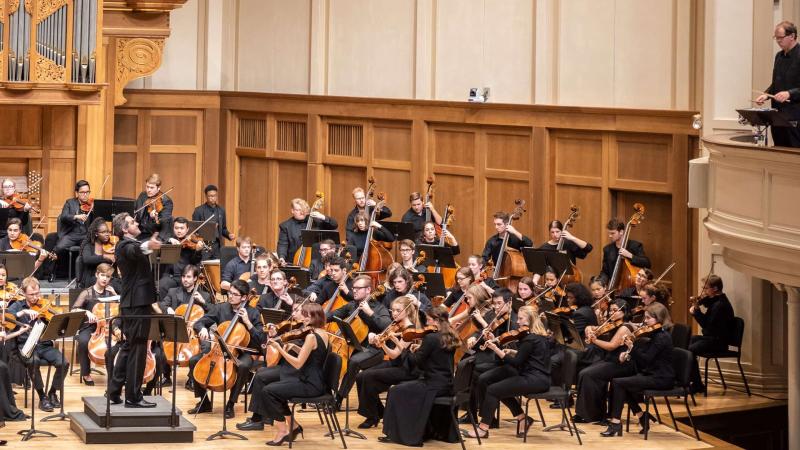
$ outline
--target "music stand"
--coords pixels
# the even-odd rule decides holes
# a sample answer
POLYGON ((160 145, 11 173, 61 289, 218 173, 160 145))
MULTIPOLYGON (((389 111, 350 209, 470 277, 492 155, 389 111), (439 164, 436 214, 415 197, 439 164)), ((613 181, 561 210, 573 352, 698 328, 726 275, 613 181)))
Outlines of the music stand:
MULTIPOLYGON (((174 315, 175 316, 159 317, 150 321, 149 340, 156 341, 167 341, 174 342, 173 349, 172 380, 172 403, 170 419, 170 426, 174 428, 179 426, 179 420, 176 409, 177 375, 177 352, 179 343, 188 343, 190 340, 187 330, 187 324, 182 316, 174 315)), ((161 391, 161 383, 158 379, 159 391, 161 391)))
MULTIPOLYGON (((362 351, 364 350, 349 323, 342 319, 334 316, 330 319, 337 324, 341 333, 348 345, 348 360, 351 358, 354 351, 362 351)), ((341 431, 345 436, 366 440, 366 436, 349 428, 349 395, 345 397, 345 422, 344 427, 341 431)), ((324 436, 333 438, 333 432, 329 432, 324 436)))
POLYGON ((572 275, 573 273, 571 260, 566 253, 562 253, 556 250, 539 249, 531 247, 525 247, 521 250, 529 273, 544 274, 548 267, 553 269, 558 274, 563 274, 572 275))
POLYGON ((294 277, 297 282, 298 288, 302 290, 309 286, 311 284, 310 277, 310 272, 306 269, 295 267, 284 267, 280 269, 285 273, 287 281, 288 280, 293 277, 294 277))
POLYGON ((416 247, 418 253, 425 251, 425 260, 420 264, 426 266, 432 265, 434 266, 448 268, 456 268, 457 266, 453 258, 452 247, 433 245, 421 244, 416 247))
POLYGON ((0 224, 4 230, 5 229, 7 228, 7 222, 9 218, 9 208, 0 208, 0 224))
MULTIPOLYGON (((223 356, 223 405, 227 405, 227 370, 225 370, 228 360, 234 361, 236 366, 238 365, 238 361, 233 355, 224 340, 219 334, 216 329, 211 331, 216 338, 216 342, 219 346, 223 356)), ((220 438, 233 437, 242 440, 249 440, 245 436, 227 430, 227 420, 226 415, 223 410, 223 425, 221 430, 207 437, 206 441, 209 441, 220 438)))
POLYGON ((415 282, 420 276, 424 277, 425 285, 419 290, 423 291, 430 298, 446 295, 446 287, 445 289, 443 274, 434 272, 421 272, 419 273, 412 273, 412 278, 415 282))
POLYGON ((114 216, 123 213, 127 213, 132 216, 134 211, 134 201, 130 200, 114 199, 110 200, 102 199, 94 199, 93 210, 92 211, 95 217, 101 217, 107 221, 113 221, 114 216))
MULTIPOLYGON (((557 314, 549 312, 545 312, 548 324, 548 329, 551 331, 556 342, 559 346, 563 359, 563 353, 567 351, 567 347, 576 348, 569 343, 565 339, 563 331, 566 327, 568 331, 569 336, 574 342, 575 338, 573 332, 577 335, 577 331, 570 320, 557 314)), ((569 425, 566 421, 566 417, 562 414, 562 421, 558 424, 544 428, 543 431, 564 430, 569 429, 569 425)), ((583 351, 583 342, 578 335, 578 340, 583 351)), ((575 432, 580 433, 585 433, 579 430, 575 426, 575 432)), ((568 380, 561 380, 566 383, 568 380)))
MULTIPOLYGON (((86 314, 85 310, 67 313, 54 315, 48 324, 45 330, 39 340, 39 342, 61 339, 61 346, 62 352, 65 351, 65 339, 67 335, 74 336, 82 324, 86 314)), ((64 382, 60 388, 61 405, 59 413, 44 417, 40 421, 59 420, 64 420, 68 417, 64 412, 64 406, 65 402, 64 393, 64 382)), ((32 427, 30 431, 36 434, 36 430, 32 427)), ((23 441, 28 440, 23 437, 23 441)))
POLYGON ((0 252, 0 263, 6 266, 7 276, 9 281, 16 280, 21 280, 31 275, 34 271, 36 257, 31 255, 26 252, 0 252))
POLYGON ((338 244, 339 243, 340 235, 338 231, 334 230, 308 229, 309 230, 303 229, 301 232, 302 246, 311 248, 318 244, 324 240, 329 239, 338 244))
POLYGON ((211 220, 203 224, 203 221, 189 221, 189 230, 195 230, 194 233, 198 234, 202 239, 206 243, 211 243, 216 241, 218 236, 218 224, 212 220, 211 220))
MULTIPOLYGON (((408 239, 413 241, 416 240, 417 234, 414 230, 414 224, 410 222, 400 222, 378 221, 384 228, 394 235, 396 243, 401 240, 408 239)), ((398 254, 399 248, 398 244, 395 248, 394 260, 399 260, 398 254)))
POLYGON ((768 138, 767 129, 772 126, 795 128, 799 122, 795 120, 791 120, 789 116, 785 113, 776 109, 770 108, 747 108, 736 110, 750 125, 756 128, 755 138, 755 143, 760 146, 768 146, 768 138))
POLYGON ((180 254, 182 247, 182 245, 162 244, 161 248, 152 252, 148 255, 151 266, 155 264, 155 271, 154 269, 156 290, 158 294, 158 291, 161 273, 161 264, 176 264, 180 259, 180 254))
POLYGON ((278 324, 286 319, 288 315, 285 311, 280 309, 267 308, 263 308, 259 311, 264 325, 271 324, 278 324))

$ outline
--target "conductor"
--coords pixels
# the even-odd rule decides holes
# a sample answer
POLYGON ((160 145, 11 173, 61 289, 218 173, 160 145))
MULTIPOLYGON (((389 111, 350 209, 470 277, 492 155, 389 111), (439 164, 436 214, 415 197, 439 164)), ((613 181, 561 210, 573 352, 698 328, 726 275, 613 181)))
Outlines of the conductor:
POLYGON ((147 255, 161 247, 161 242, 157 240, 157 233, 143 243, 136 239, 140 234, 139 224, 127 213, 116 215, 113 221, 114 234, 120 238, 115 250, 116 262, 122 275, 120 307, 124 340, 118 353, 109 387, 108 395, 112 403, 117 404, 122 403, 121 392, 125 385, 125 407, 136 408, 153 408, 157 404, 145 400, 141 391, 146 360, 147 341, 150 319, 125 319, 128 315, 149 315, 152 311, 152 305, 156 300, 156 290, 153 275, 147 255))

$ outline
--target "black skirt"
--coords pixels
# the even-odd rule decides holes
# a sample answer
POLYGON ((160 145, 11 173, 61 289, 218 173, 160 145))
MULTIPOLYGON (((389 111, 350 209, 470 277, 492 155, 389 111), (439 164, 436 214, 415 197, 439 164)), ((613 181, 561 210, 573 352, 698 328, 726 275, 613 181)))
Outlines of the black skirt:
POLYGON ((458 442, 458 430, 453 424, 447 407, 434 407, 434 401, 437 396, 452 395, 452 387, 450 383, 437 380, 433 381, 421 379, 397 384, 388 391, 387 403, 383 419, 384 423, 383 432, 392 442, 409 446, 421 446, 426 439, 435 439, 450 442, 458 442))

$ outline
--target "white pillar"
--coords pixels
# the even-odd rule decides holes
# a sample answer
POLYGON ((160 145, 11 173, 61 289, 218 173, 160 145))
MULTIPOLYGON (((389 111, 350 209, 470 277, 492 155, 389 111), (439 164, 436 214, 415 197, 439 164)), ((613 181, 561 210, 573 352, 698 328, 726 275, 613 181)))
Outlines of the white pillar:
POLYGON ((785 286, 788 296, 788 368, 788 424, 789 444, 788 448, 792 450, 800 450, 800 287, 785 286))

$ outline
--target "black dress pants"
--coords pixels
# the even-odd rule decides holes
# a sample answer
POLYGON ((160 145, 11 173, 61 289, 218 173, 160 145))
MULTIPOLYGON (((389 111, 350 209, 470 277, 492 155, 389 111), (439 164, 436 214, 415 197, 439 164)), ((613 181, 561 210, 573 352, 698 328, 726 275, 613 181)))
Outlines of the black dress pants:
POLYGON ((262 367, 255 374, 251 383, 251 398, 248 410, 262 418, 268 413, 265 409, 263 403, 263 390, 266 386, 279 381, 280 377, 281 367, 277 365, 272 367, 262 367))
POLYGON ((383 362, 384 351, 371 347, 364 347, 362 351, 352 354, 349 360, 347 370, 340 384, 338 393, 341 398, 346 398, 349 394, 356 381, 356 377, 359 372, 374 366, 383 362))
MULTIPOLYGON (((252 357, 247 353, 243 353, 237 356, 238 366, 235 366, 236 376, 236 380, 229 394, 226 407, 234 405, 238 399, 238 397, 249 378, 250 372, 253 362, 252 357)), ((210 346, 204 345, 202 353, 194 356, 189 360, 190 376, 193 376, 195 367, 197 363, 205 354, 209 352, 210 346)), ((205 380, 198 380, 194 378, 194 394, 196 398, 203 398, 206 394, 206 390, 201 384, 205 384, 205 380)))
POLYGON ((523 395, 545 392, 550 389, 550 378, 544 375, 526 374, 520 375, 516 368, 508 365, 503 365, 479 375, 476 385, 477 395, 479 401, 481 422, 491 424, 500 402, 506 405, 514 416, 518 416, 524 412, 517 397, 523 395))
POLYGON ((629 363, 622 364, 618 362, 604 361, 599 361, 581 371, 579 375, 577 387, 576 414, 582 418, 591 421, 599 421, 606 417, 608 394, 608 386, 612 379, 631 376, 635 373, 633 366, 629 363))
POLYGON ((288 400, 295 397, 315 397, 324 394, 324 388, 304 381, 300 379, 284 379, 284 380, 271 383, 263 388, 260 393, 253 392, 253 396, 261 395, 260 403, 263 407, 264 412, 263 417, 275 421, 281 421, 291 414, 288 404, 288 400))
POLYGON ((401 382, 411 380, 416 378, 405 367, 399 366, 394 366, 391 362, 386 361, 361 372, 356 376, 356 380, 359 403, 358 412, 363 417, 376 420, 382 418, 384 410, 384 406, 379 397, 381 393, 388 391, 390 387, 401 382))
POLYGON ((37 344, 34 353, 33 387, 41 397, 45 395, 43 382, 41 374, 41 366, 52 366, 55 370, 48 394, 59 392, 63 384, 66 373, 69 367, 69 363, 60 351, 51 345, 47 345, 37 344))
POLYGON ((150 319, 126 319, 125 316, 136 315, 150 315, 152 311, 150 305, 133 307, 120 307, 122 318, 122 331, 125 337, 116 356, 113 373, 109 388, 109 396, 120 396, 124 384, 125 390, 125 400, 131 402, 138 402, 142 400, 142 394, 141 390, 147 354, 147 340, 149 329, 150 319))
POLYGON ((80 376, 83 377, 90 375, 91 366, 91 362, 89 358, 88 351, 89 341, 96 328, 97 327, 87 327, 80 330, 77 337, 76 357, 80 365, 80 376))
POLYGON ((632 376, 612 379, 612 395, 611 418, 620 419, 622 414, 623 407, 627 403, 631 412, 636 414, 642 411, 639 405, 641 398, 641 392, 650 389, 671 389, 674 385, 674 378, 655 378, 651 376, 642 374, 638 374, 632 376))
POLYGON ((692 363, 692 368, 690 380, 691 384, 695 389, 703 385, 703 383, 699 367, 699 362, 697 356, 700 354, 723 351, 727 350, 727 344, 720 339, 712 336, 706 336, 698 335, 690 337, 689 351, 695 356, 692 363))

